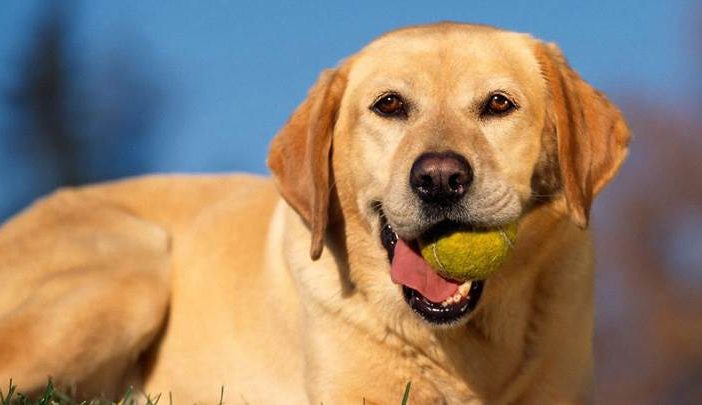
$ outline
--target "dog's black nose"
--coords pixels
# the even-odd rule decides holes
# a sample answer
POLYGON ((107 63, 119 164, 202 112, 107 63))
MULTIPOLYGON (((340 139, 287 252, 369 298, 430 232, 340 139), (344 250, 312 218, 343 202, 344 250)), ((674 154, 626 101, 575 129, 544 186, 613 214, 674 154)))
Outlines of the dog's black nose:
POLYGON ((464 196, 473 179, 473 172, 467 160, 462 156, 454 152, 434 152, 422 154, 413 164, 410 173, 410 184, 414 193, 427 203, 442 204, 455 202, 464 196))

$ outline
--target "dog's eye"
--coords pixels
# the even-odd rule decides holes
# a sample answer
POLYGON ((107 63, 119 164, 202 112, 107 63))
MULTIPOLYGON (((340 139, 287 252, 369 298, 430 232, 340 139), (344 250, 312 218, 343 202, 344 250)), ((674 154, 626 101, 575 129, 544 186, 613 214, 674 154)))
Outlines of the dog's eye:
POLYGON ((405 104, 401 97, 395 94, 386 94, 381 97, 375 102, 371 108, 374 112, 382 116, 389 117, 402 117, 406 116, 405 104))
POLYGON ((507 113, 513 110, 516 106, 510 99, 505 96, 501 94, 493 94, 488 99, 483 112, 484 115, 502 115, 507 113))

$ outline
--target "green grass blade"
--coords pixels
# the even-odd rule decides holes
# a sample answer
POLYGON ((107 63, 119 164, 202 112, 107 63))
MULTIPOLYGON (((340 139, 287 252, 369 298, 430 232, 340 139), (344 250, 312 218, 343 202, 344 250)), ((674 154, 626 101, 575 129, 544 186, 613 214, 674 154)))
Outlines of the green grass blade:
POLYGON ((42 397, 38 400, 37 405, 50 405, 52 402, 54 391, 53 383, 51 379, 49 379, 49 381, 42 397))
POLYGON ((131 399, 133 387, 129 386, 126 391, 122 399, 119 403, 123 405, 133 404, 135 402, 131 399))
POLYGON ((2 390, 0 390, 0 403, 3 405, 10 405, 12 397, 13 397, 14 391, 16 387, 13 384, 13 382, 11 378, 9 381, 9 386, 8 390, 7 397, 4 396, 2 390))
POLYGON ((404 392, 404 394, 402 400, 401 405, 407 405, 409 399, 409 395, 411 386, 411 381, 409 381, 406 386, 404 392))

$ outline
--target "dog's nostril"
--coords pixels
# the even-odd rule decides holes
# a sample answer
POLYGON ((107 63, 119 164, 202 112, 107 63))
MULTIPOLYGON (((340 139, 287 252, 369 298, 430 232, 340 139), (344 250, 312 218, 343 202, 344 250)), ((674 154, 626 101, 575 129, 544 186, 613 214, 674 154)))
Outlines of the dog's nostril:
POLYGON ((444 152, 440 153, 426 153, 420 156, 414 163, 410 172, 410 185, 414 192, 425 202, 438 203, 454 202, 462 197, 472 182, 473 174, 470 166, 464 157, 453 152, 444 152))
POLYGON ((417 187, 421 189, 422 192, 430 192, 431 190, 434 186, 434 181, 430 175, 421 175, 417 183, 417 187))
POLYGON ((458 192, 462 192, 465 184, 464 176, 463 175, 459 173, 455 173, 449 177, 448 183, 449 187, 452 191, 458 192))

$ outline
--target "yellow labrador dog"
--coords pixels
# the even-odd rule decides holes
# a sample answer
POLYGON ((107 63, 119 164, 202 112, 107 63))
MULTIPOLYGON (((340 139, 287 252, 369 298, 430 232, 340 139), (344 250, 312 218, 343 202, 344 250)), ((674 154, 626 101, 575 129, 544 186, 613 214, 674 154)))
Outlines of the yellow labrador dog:
POLYGON ((217 403, 222 385, 226 403, 398 404, 409 381, 411 404, 464 403, 588 403, 592 397, 593 257, 587 218, 593 199, 613 177, 626 156, 629 132, 619 110, 570 68, 558 48, 525 35, 482 26, 445 23, 402 29, 383 36, 323 75, 273 141, 268 161, 274 179, 245 176, 158 176, 59 191, 7 222, 0 231, 0 382, 11 378, 28 393, 41 388, 48 378, 83 395, 117 395, 129 384, 151 394, 171 392, 175 403, 217 403), (416 239, 437 227, 489 229, 518 221, 518 235, 507 263, 490 278, 459 283, 439 276, 411 256, 416 239))

